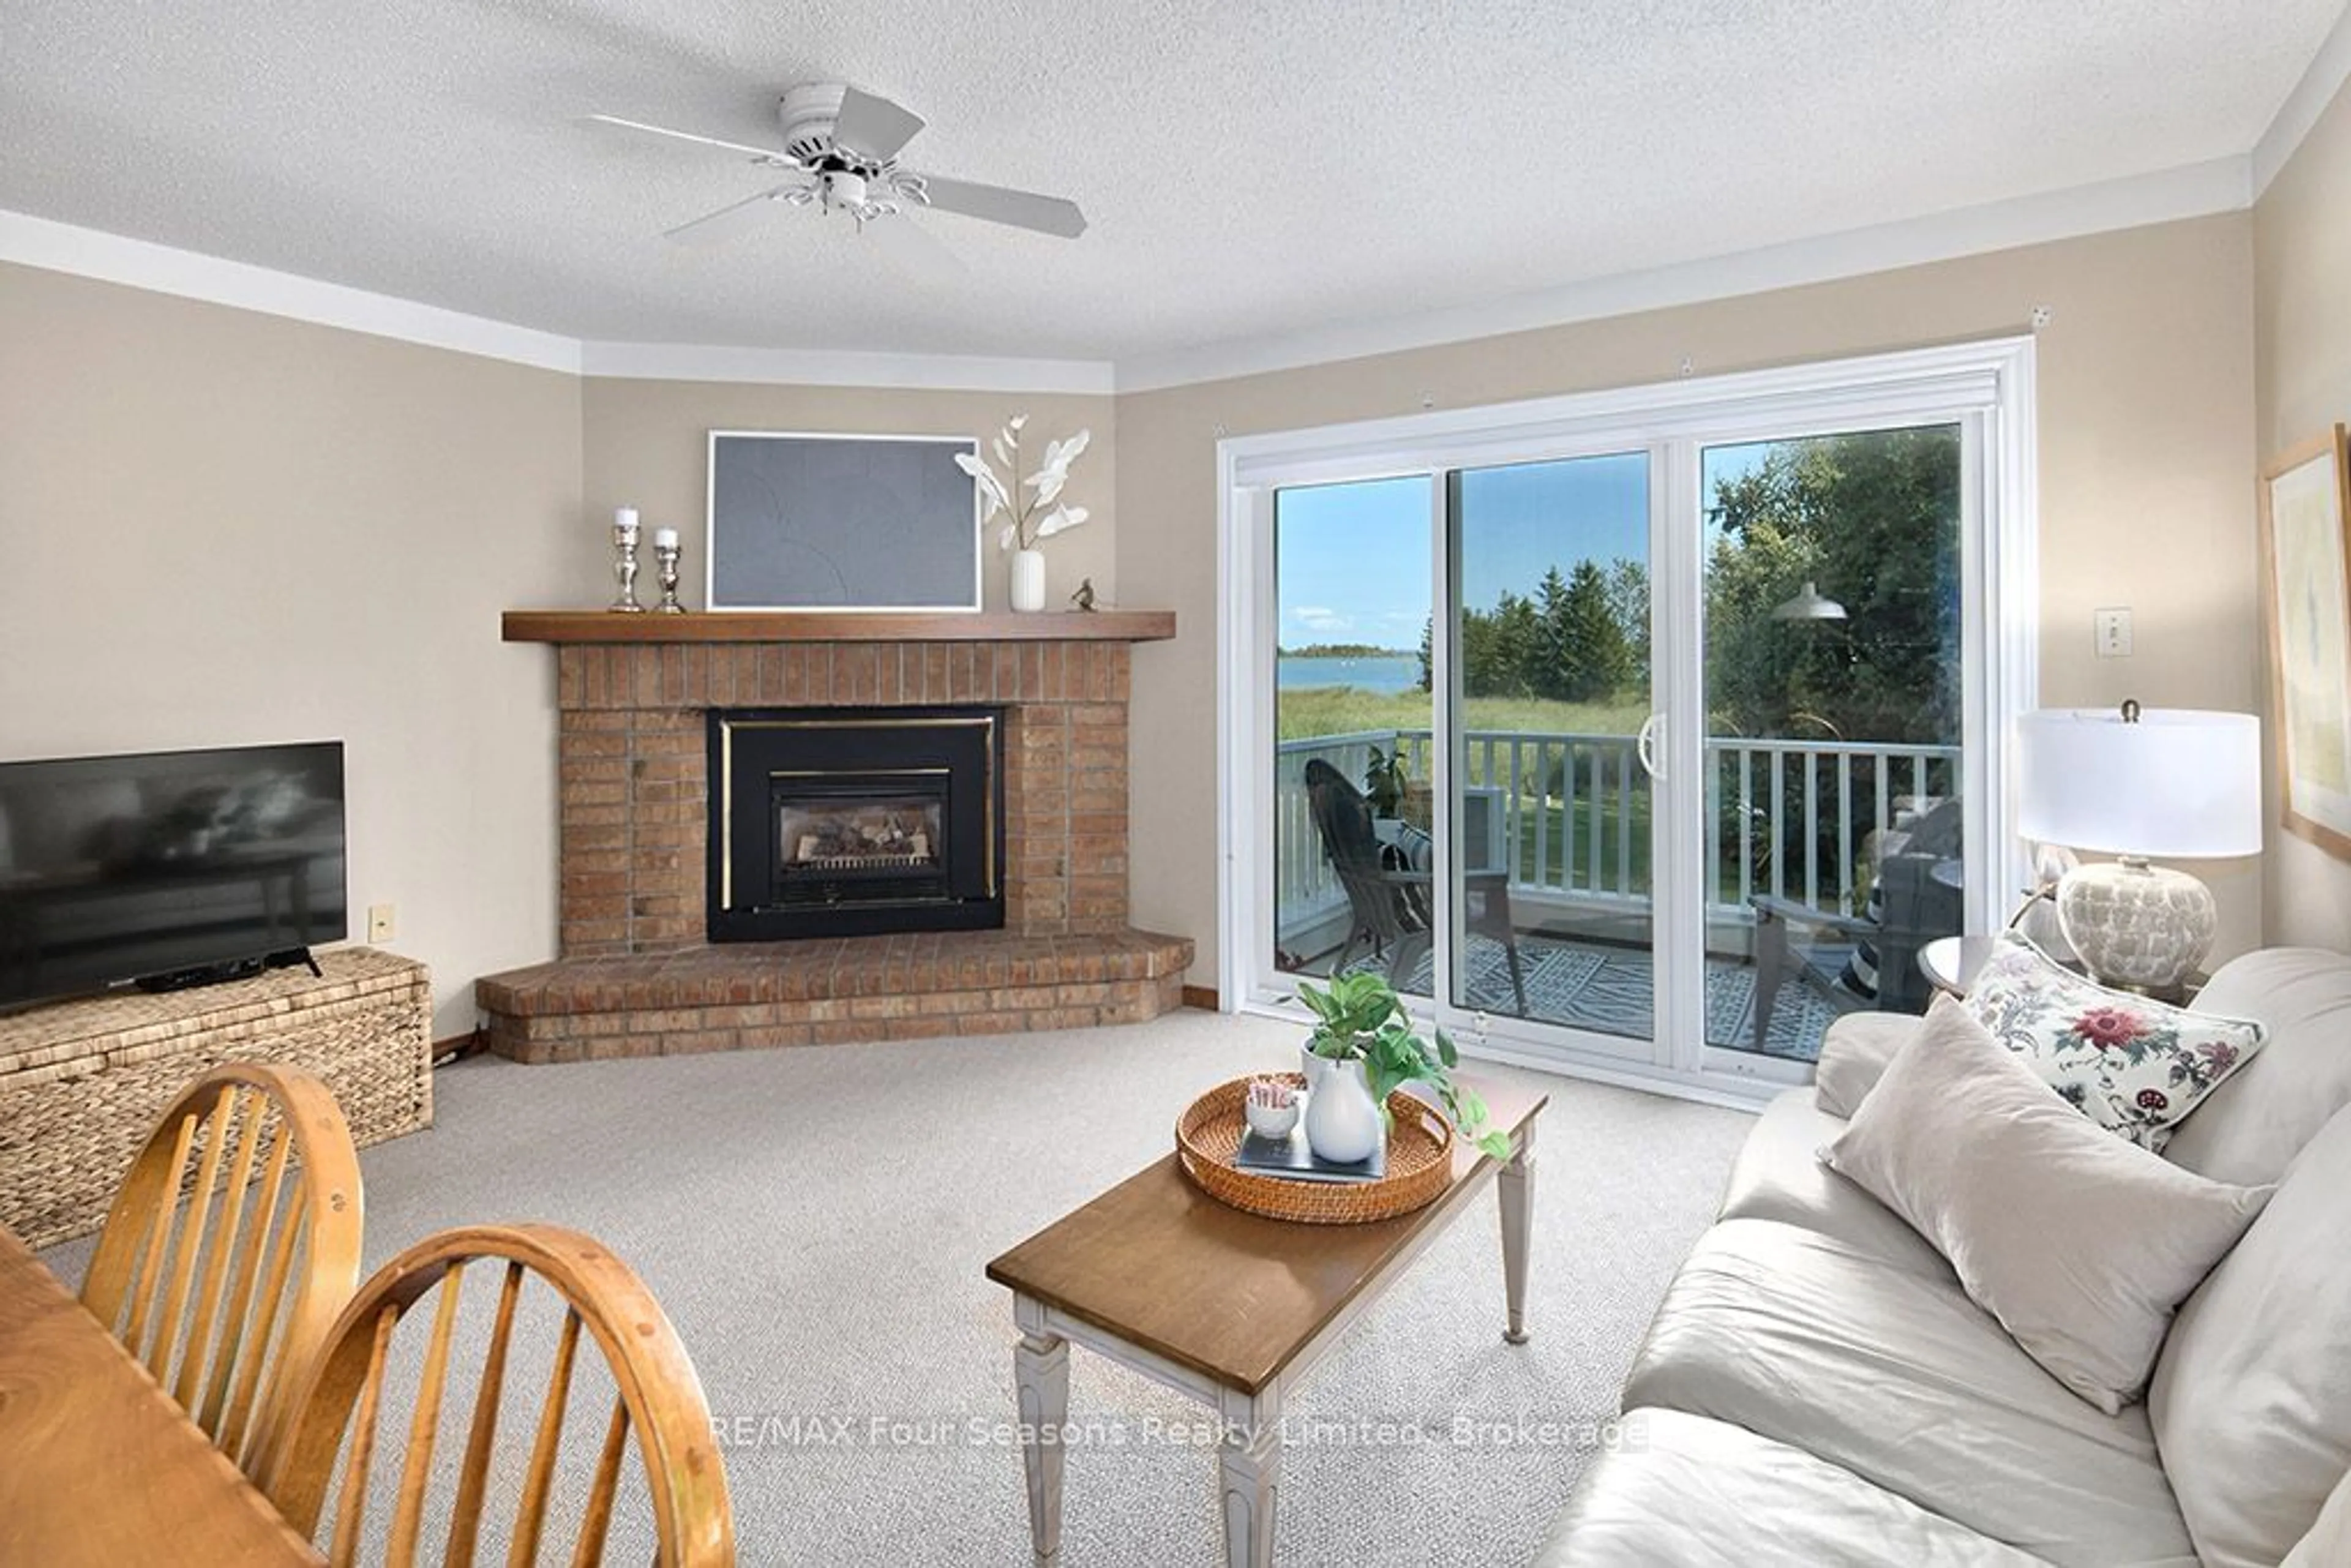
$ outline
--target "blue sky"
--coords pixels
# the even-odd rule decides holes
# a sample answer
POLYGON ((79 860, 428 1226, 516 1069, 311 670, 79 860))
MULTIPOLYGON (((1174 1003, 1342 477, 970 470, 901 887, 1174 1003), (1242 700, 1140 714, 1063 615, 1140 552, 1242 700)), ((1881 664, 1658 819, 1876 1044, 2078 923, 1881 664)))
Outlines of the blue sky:
MULTIPOLYGON (((1285 648, 1324 643, 1359 643, 1415 650, 1432 602, 1429 536, 1431 479, 1415 477, 1281 489, 1277 503, 1279 642, 1285 648)), ((1566 577, 1579 560, 1647 560, 1647 457, 1637 453, 1464 471, 1462 477, 1463 570, 1468 605, 1489 610, 1505 589, 1531 596, 1553 565, 1566 577)), ((1710 496, 1718 481, 1743 474, 1761 464, 1771 444, 1755 443, 1704 449, 1702 487, 1710 496)))
MULTIPOLYGON (((1415 649, 1432 603, 1429 530, 1430 479, 1405 478, 1280 491, 1277 508, 1280 640, 1282 646, 1352 642, 1415 649)), ((1531 594, 1552 566, 1566 575, 1578 560, 1647 558, 1646 456, 1633 454, 1468 471, 1462 475, 1463 570, 1468 604, 1489 609, 1505 589, 1531 594)))

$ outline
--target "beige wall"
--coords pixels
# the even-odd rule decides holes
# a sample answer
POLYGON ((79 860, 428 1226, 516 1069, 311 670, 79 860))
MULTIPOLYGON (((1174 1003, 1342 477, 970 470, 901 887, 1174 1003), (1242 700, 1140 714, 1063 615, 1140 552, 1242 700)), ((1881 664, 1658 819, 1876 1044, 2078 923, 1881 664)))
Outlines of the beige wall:
MULTIPOLYGON (((2253 707, 2260 693, 2252 517, 2254 217, 2240 213, 1791 290, 1117 399, 578 379, 36 270, 0 265, 0 538, 16 591, 0 632, 0 755, 25 756, 340 736, 350 745, 354 920, 374 902, 399 905, 397 948, 434 964, 439 1035, 470 1028, 473 977, 553 953, 552 658, 496 639, 503 608, 598 603, 610 590, 602 517, 627 503, 688 538, 688 599, 698 599, 705 433, 713 427, 977 434, 1025 409, 1038 435, 1095 431, 1071 495, 1097 518, 1048 549, 1054 601, 1090 574, 1107 601, 1176 609, 1179 638, 1136 651, 1134 786, 1135 922, 1199 940, 1196 984, 1216 978, 1215 439, 1240 434, 1671 378, 1686 355, 1702 373, 2016 331, 2036 304, 2055 311, 2040 341, 2044 701, 2253 707), (2106 603, 2136 610, 2137 657, 2093 660, 2088 614, 2106 603)), ((2297 431, 2346 413, 2351 364, 2339 288, 2344 227, 2315 193, 2346 157, 2342 104, 2262 206, 2263 337, 2328 341, 2314 361, 2265 348, 2262 429, 2297 431)), ((2250 862, 2205 868, 2224 903, 2224 952, 2259 940, 2262 869, 2250 862)), ((2293 894, 2351 905, 2351 876, 2285 846, 2293 894)), ((987 551, 987 602, 1003 604, 1004 559, 987 551)))
POLYGON ((397 906, 396 949, 433 967, 438 1038, 471 1030, 473 977, 553 952, 553 661, 545 650, 500 644, 498 612, 517 602, 589 602, 600 559, 579 528, 580 383, 576 378, 27 268, 0 265, 0 552, 9 589, 0 627, 0 756, 11 758, 325 738, 345 741, 354 935, 372 903, 397 906))
MULTIPOLYGON (((2341 91, 2253 209, 2256 266, 2254 298, 2261 458, 2264 461, 2351 418, 2351 89, 2341 91)), ((2267 905, 2271 940, 2342 949, 2351 946, 2351 864, 2273 827, 2271 836, 2267 905)))
MULTIPOLYGON (((1057 610, 1089 576, 1104 603, 1116 602, 1113 499, 1116 465, 1115 408, 1110 396, 809 387, 601 379, 587 381, 584 394, 584 501, 597 528, 615 506, 636 506, 648 527, 676 526, 689 550, 680 598, 698 608, 702 602, 708 431, 716 429, 990 436, 1013 414, 1025 413, 1024 466, 1032 466, 1047 442, 1091 428, 1093 439, 1073 469, 1066 499, 1091 511, 1090 521, 1047 542, 1048 610, 1057 610)), ((998 550, 991 527, 982 553, 986 607, 1005 609, 1008 558, 998 550)))
MULTIPOLYGON (((1118 569, 1135 597, 1178 610, 1177 641, 1139 650, 1134 663, 1134 819, 1166 829, 1135 834, 1133 905, 1137 925, 1194 936, 1201 951, 1193 983, 1216 981, 1216 441, 1220 431, 1238 434, 1444 408, 1672 379, 1685 357, 1704 374, 2020 331, 2036 304, 2054 312, 2039 343, 2043 702, 2073 706, 2138 697, 2154 705, 2253 709, 2259 698, 2252 489, 2252 218, 2241 213, 2024 248, 1816 286, 1339 363, 1120 398, 1118 569), (2092 655, 2091 612, 2107 604, 2135 609, 2135 657, 2100 662, 2092 655)), ((2199 866, 2223 904, 2222 955, 2260 941, 2261 865, 2250 861, 2199 866)))

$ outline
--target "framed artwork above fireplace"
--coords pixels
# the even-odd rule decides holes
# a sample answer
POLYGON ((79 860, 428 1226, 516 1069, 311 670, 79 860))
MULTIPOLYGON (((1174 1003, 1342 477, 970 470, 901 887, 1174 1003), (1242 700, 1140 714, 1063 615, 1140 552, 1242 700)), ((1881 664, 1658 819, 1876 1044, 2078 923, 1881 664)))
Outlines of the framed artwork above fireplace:
POLYGON ((888 611, 977 612, 981 608, 980 504, 976 486, 954 459, 979 449, 975 439, 919 435, 721 431, 710 431, 705 604, 713 611, 888 611))

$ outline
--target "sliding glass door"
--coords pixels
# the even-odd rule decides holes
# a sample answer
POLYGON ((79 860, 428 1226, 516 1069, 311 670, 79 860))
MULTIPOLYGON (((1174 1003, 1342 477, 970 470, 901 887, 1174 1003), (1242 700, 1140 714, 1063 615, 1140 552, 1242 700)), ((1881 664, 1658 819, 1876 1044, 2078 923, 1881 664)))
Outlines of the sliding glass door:
MULTIPOLYGON (((1995 747, 2001 716, 2030 705, 2031 617, 2011 613, 2031 580, 2017 443, 2021 391, 1991 372, 1902 382, 1897 392, 1745 398, 1730 377, 1719 400, 1645 412, 1561 399, 1552 420, 1412 422, 1269 440, 1255 477, 1229 455, 1230 661, 1227 881, 1242 1001, 1280 1009, 1301 977, 1375 969, 1474 1052, 1738 1089, 1802 1078, 1834 1019, 1851 1010, 1923 1008, 1917 953, 1929 940, 1992 925, 1991 891, 2016 873, 1995 747)), ((1904 359, 1936 366, 1968 356, 1954 350, 1904 359)))
POLYGON ((1706 1045, 1741 1057, 1811 1062, 1834 1018, 1857 1009, 1923 1012, 1928 991, 1917 962, 1919 947, 1964 926, 1964 589, 1961 553, 1964 444, 1959 424, 1940 424, 1708 444, 1700 449, 1705 707, 1702 813, 1706 838, 1706 1045))
POLYGON ((1445 528, 1450 649, 1445 743, 1450 765, 1448 1002, 1461 1012, 1576 1030, 1587 1050, 1648 1053, 1656 1030, 1651 774, 1640 758, 1652 711, 1650 608, 1651 455, 1638 451, 1456 470, 1447 475, 1445 528))
POLYGON ((1413 997, 1434 997, 1435 899, 1428 761, 1435 714, 1426 645, 1434 600, 1428 527, 1432 482, 1426 476, 1280 489, 1271 499, 1271 568, 1276 602, 1271 734, 1273 886, 1270 963, 1277 976, 1326 977, 1349 969, 1375 967, 1413 997))

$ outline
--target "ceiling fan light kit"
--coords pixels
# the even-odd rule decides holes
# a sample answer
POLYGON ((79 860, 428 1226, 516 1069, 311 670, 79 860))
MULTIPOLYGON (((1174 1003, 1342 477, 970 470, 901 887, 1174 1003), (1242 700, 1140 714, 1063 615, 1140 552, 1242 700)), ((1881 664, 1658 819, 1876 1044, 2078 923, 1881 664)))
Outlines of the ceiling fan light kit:
POLYGON ((871 226, 884 256, 918 272, 956 265, 943 246, 907 218, 908 208, 922 206, 1071 239, 1087 226, 1079 207, 1064 199, 916 172, 898 165, 897 154, 925 124, 920 117, 887 99, 837 82, 816 82, 789 88, 778 103, 781 147, 766 149, 601 113, 589 118, 601 123, 747 157, 755 166, 789 171, 789 180, 665 231, 665 237, 681 244, 702 245, 731 236, 778 204, 846 215, 861 235, 871 226))

